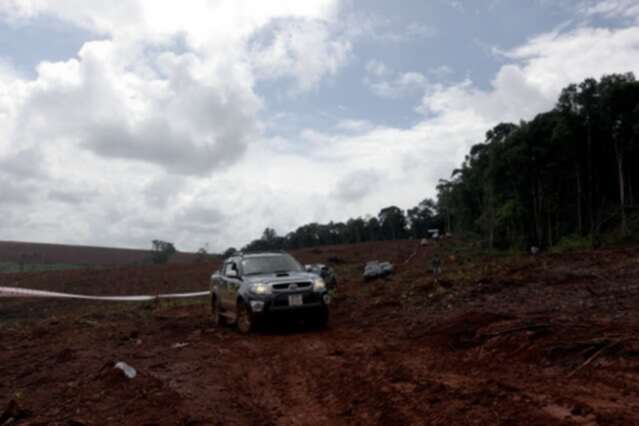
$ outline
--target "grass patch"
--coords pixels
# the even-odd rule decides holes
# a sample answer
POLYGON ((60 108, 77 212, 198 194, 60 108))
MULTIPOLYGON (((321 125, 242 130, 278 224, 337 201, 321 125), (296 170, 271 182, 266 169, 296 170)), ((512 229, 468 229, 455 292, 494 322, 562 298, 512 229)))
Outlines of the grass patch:
POLYGON ((574 234, 563 238, 554 246, 548 252, 555 254, 559 254, 583 250, 590 249, 591 247, 591 240, 590 236, 582 236, 574 234))

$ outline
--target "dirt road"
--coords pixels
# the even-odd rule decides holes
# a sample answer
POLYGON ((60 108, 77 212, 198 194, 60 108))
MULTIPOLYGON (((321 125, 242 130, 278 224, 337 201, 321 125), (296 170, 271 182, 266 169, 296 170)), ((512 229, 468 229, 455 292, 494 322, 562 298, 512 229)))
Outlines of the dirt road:
MULTIPOLYGON (((147 305, 79 304, 75 302, 0 301, 0 416, 0 420, 28 424, 429 424, 639 424, 639 264, 636 249, 620 249, 538 258, 486 258, 461 253, 452 246, 436 248, 445 258, 443 275, 437 280, 426 270, 434 248, 418 248, 412 241, 305 250, 296 254, 306 262, 332 260, 341 279, 329 329, 321 331, 311 330, 301 324, 278 324, 259 334, 245 337, 228 328, 212 328, 205 303, 147 305), (365 283, 359 278, 364 260, 393 260, 398 270, 389 280, 365 283), (132 365, 139 374, 130 380, 112 366, 120 360, 132 365)), ((200 290, 212 269, 211 265, 175 266, 106 271, 77 271, 0 277, 0 286, 19 279, 20 286, 107 294, 200 290)))

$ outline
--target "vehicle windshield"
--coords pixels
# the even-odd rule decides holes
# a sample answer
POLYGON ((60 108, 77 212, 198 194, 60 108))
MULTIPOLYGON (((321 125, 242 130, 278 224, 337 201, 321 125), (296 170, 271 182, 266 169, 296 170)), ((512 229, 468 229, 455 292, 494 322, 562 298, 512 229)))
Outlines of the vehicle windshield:
POLYGON ((269 274, 284 272, 302 272, 303 268, 302 265, 289 255, 278 255, 276 256, 250 257, 242 260, 242 267, 244 275, 269 274))

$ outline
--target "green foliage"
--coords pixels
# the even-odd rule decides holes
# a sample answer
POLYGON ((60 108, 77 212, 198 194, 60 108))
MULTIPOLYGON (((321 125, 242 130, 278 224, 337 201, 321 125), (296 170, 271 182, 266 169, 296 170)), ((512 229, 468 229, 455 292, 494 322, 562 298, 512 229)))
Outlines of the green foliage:
POLYGON ((624 239, 639 230, 639 226, 630 214, 630 208, 639 205, 639 169, 632 166, 639 163, 639 84, 632 73, 603 76, 600 80, 590 79, 565 87, 553 110, 537 115, 531 122, 501 123, 487 131, 484 140, 472 146, 462 165, 452 172, 450 180, 439 180, 436 202, 426 199, 405 212, 397 206, 384 207, 377 216, 349 219, 344 223, 306 224, 282 237, 277 236, 274 230, 267 228, 261 238, 250 243, 246 249, 285 249, 412 237, 421 239, 428 228, 435 228, 458 235, 478 235, 485 248, 527 250, 530 246, 547 247, 571 243, 573 234, 582 242, 586 240, 596 243, 604 240, 602 234, 618 231, 624 239))
POLYGON ((442 220, 437 211, 437 205, 435 201, 427 198, 420 202, 416 207, 412 208, 407 211, 407 219, 410 226, 410 233, 413 238, 423 238, 428 237, 428 229, 442 228, 442 220))
POLYGON ((152 240, 152 253, 151 257, 154 264, 166 264, 171 256, 176 253, 176 249, 172 243, 160 240, 152 240))
POLYGON ((292 249, 328 245, 355 243, 370 241, 403 239, 412 236, 423 236, 427 227, 435 227, 442 222, 435 201, 426 199, 414 208, 410 210, 408 215, 403 210, 396 206, 391 206, 381 209, 377 217, 372 216, 353 218, 349 219, 345 222, 330 222, 326 224, 312 223, 304 225, 284 236, 280 236, 271 228, 266 228, 259 239, 253 240, 242 249, 246 251, 292 249))
POLYGON ((237 249, 233 247, 229 247, 223 252, 222 257, 225 259, 234 255, 237 253, 237 249))
POLYGON ((407 223, 406 217, 402 209, 396 206, 391 206, 380 210, 378 217, 382 233, 382 239, 387 240, 395 240, 406 237, 407 233, 406 231, 407 223))
POLYGON ((202 247, 197 250, 195 258, 195 262, 198 263, 205 263, 208 261, 212 260, 213 256, 209 255, 206 249, 207 248, 202 247))
POLYGON ((531 121, 517 124, 503 123, 488 131, 484 141, 473 146, 461 167, 453 171, 451 180, 441 180, 437 188, 439 210, 445 212, 447 221, 456 234, 471 232, 479 234, 487 247, 503 248, 528 246, 552 247, 566 236, 592 234, 591 242, 602 241, 601 234, 617 229, 626 237, 634 228, 626 211, 639 197, 639 171, 629 165, 639 161, 639 84, 632 73, 603 76, 600 81, 588 79, 579 84, 571 84, 563 90, 555 109, 537 116, 531 121))
POLYGON ((588 249, 591 245, 591 240, 590 236, 582 236, 573 234, 568 236, 563 237, 558 243, 549 250, 552 253, 558 254, 588 249))

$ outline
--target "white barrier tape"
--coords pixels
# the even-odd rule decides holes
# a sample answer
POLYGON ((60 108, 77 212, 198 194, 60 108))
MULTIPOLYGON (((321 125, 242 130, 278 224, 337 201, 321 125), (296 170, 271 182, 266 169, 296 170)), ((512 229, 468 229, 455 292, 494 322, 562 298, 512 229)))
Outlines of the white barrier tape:
POLYGON ((150 295, 113 296, 96 296, 76 294, 56 292, 12 287, 0 287, 0 298, 67 298, 89 300, 118 301, 151 301, 157 299, 189 298, 207 296, 211 293, 208 291, 185 293, 150 295))

